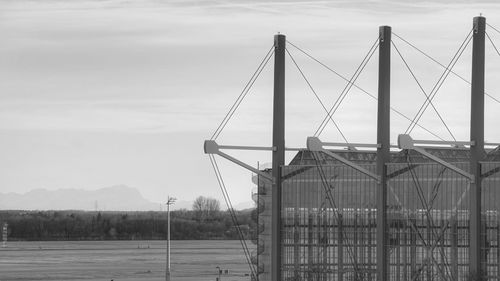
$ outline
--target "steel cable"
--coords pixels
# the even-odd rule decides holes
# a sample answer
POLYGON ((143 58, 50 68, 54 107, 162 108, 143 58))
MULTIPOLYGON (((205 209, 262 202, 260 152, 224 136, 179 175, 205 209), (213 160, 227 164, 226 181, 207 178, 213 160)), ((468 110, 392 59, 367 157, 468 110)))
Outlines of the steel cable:
POLYGON ((486 35, 490 42, 493 46, 497 54, 500 56, 500 52, 499 50, 491 38, 488 33, 485 32, 486 35))
POLYGON ((326 107, 318 95, 305 75, 299 66, 296 61, 288 50, 289 49, 285 49, 287 53, 305 81, 316 98, 320 104, 327 114, 329 118, 337 129, 346 143, 348 143, 348 142, 344 134, 338 125, 334 120, 332 115, 331 115, 326 107))
MULTIPOLYGON (((429 101, 432 101, 448 76, 470 42, 472 38, 471 33, 472 35, 472 29, 462 43, 443 73, 442 73, 437 82, 432 89, 431 92, 429 101)), ((429 103, 427 99, 422 105, 417 113, 413 118, 411 123, 405 132, 405 134, 410 134, 425 112, 428 107, 429 103)))
POLYGON ((248 264, 252 275, 257 279, 257 274, 256 274, 254 266, 251 261, 251 254, 249 250, 240 227, 231 202, 223 179, 220 170, 216 161, 215 156, 209 155, 210 160, 215 173, 225 201, 232 219, 234 225, 237 231, 239 238, 241 244, 248 264))
MULTIPOLYGON (((428 54, 411 43, 407 40, 403 38, 395 33, 393 33, 394 36, 398 38, 405 43, 423 55, 443 68, 447 69, 447 67, 428 54)), ((466 83, 470 85, 472 83, 471 82, 467 80, 467 79, 455 72, 451 70, 450 71, 451 73, 458 78, 466 83)), ((499 100, 485 91, 484 94, 496 102, 500 104, 500 100, 499 100)))
MULTIPOLYGON (((306 56, 320 65, 343 80, 349 83, 350 80, 322 62, 318 59, 314 57, 304 50, 289 41, 287 41, 288 43, 306 56)), ((374 95, 357 85, 357 84, 353 83, 353 86, 376 101, 379 99, 374 95)), ((439 136, 423 126, 419 124, 417 124, 418 127, 437 138, 444 141, 444 139, 439 136)), ((401 117, 409 121, 413 120, 411 119, 398 110, 392 107, 390 107, 391 110, 401 117)))
POLYGON ((404 58, 402 54, 395 44, 391 39, 391 42, 399 56, 403 62, 420 89, 432 107, 447 130, 455 142, 457 140, 456 139, 446 123, 437 109, 429 98, 429 97, 414 73, 411 68, 407 62, 404 58))
POLYGON ((257 69, 253 74, 234 103, 233 104, 228 112, 213 134, 211 140, 217 139, 220 134, 236 111, 240 105, 243 100, 246 96, 255 82, 258 78, 272 56, 274 52, 274 46, 272 46, 270 50, 269 50, 264 58, 259 65, 257 69))
POLYGON ((222 189, 224 198, 227 206, 232 218, 234 224, 240 238, 240 242, 242 245, 245 255, 246 258, 253 275, 256 276, 254 266, 252 266, 251 259, 251 254, 248 248, 245 238, 241 229, 231 201, 223 180, 222 175, 219 168, 214 156, 212 156, 213 162, 214 163, 219 175, 220 181, 222 184, 222 189))
MULTIPOLYGON (((365 56, 362 61, 358 66, 355 72, 346 85, 337 99, 334 104, 328 112, 329 115, 333 115, 340 106, 343 101, 353 86, 355 81, 357 80, 378 47, 378 38, 371 47, 368 52, 365 56)), ((328 116, 323 119, 321 124, 314 134, 317 138, 322 133, 328 122, 328 116)))
POLYGON ((217 179, 221 188, 222 193, 227 206, 231 217, 240 238, 240 241, 242 244, 243 249, 246 256, 249 252, 248 247, 244 239, 243 233, 239 227, 239 224, 236 216, 231 202, 227 192, 223 178, 217 163, 215 159, 215 156, 211 155, 209 155, 213 167, 216 174, 217 179))
MULTIPOLYGON (((333 212, 334 216, 339 224, 343 216, 338 212, 340 212, 338 207, 336 204, 332 194, 331 193, 331 189, 330 185, 327 181, 326 175, 322 167, 323 166, 319 161, 318 153, 313 151, 312 155, 315 162, 315 165, 319 173, 322 185, 331 207, 333 207, 333 212)), ((346 248, 347 250, 348 256, 352 263, 355 270, 359 271, 357 262, 354 257, 353 249, 347 246, 346 248)), ((347 239, 344 234, 340 232, 339 235, 341 241, 348 243, 347 239)))
MULTIPOLYGON (((423 244, 427 247, 431 246, 431 252, 433 252, 437 247, 439 240, 443 239, 444 231, 449 224, 449 220, 439 235, 434 231, 435 224, 432 217, 430 212, 432 208, 432 202, 430 206, 425 197, 422 187, 419 180, 418 181, 418 176, 414 170, 410 170, 410 173, 417 192, 419 198, 422 204, 426 211, 427 221, 431 228, 431 233, 436 242, 432 245, 425 241, 425 239, 419 232, 419 236, 421 239, 423 244)), ((445 260, 444 267, 445 265, 445 271, 446 272, 442 273, 446 280, 445 273, 449 276, 451 281, 450 270, 448 264, 446 255, 441 247, 439 250, 442 259, 445 260)), ((445 167, 439 174, 437 188, 435 185, 433 189, 438 189, 442 180, 442 177, 446 169, 445 167)), ((409 168, 413 164, 410 155, 407 150, 406 155, 406 161, 409 168)), ((438 264, 433 256, 432 254, 432 259, 434 263, 438 264)), ((422 265, 419 270, 419 274, 421 269, 423 269, 424 265, 422 265)), ((440 269, 439 265, 437 269, 440 269)))
POLYGON ((257 277, 254 266, 251 261, 251 254, 250 252, 242 231, 240 227, 231 201, 219 168, 214 156, 211 154, 211 160, 216 171, 216 173, 227 207, 240 239, 240 242, 244 251, 245 257, 250 268, 251 272, 254 277, 257 277))
POLYGON ((491 28, 495 31, 500 34, 500 29, 497 28, 488 23, 486 25, 491 28))

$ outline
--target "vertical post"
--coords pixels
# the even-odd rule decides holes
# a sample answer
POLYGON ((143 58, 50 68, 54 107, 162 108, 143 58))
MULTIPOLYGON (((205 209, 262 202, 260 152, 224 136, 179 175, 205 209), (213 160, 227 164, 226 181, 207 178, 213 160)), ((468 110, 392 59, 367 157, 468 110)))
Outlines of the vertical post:
POLYGON ((176 198, 168 196, 166 206, 167 204, 167 244, 166 263, 166 276, 165 274, 166 281, 170 281, 171 270, 170 265, 170 205, 174 204, 176 200, 176 198))
POLYGON ((407 223, 405 223, 403 235, 403 241, 400 245, 404 246, 403 247, 402 252, 403 250, 403 280, 408 280, 408 262, 409 258, 408 257, 409 239, 408 228, 407 223))
POLYGON ((286 39, 285 35, 277 34, 274 38, 274 54, 275 58, 274 73, 274 90, 273 113, 273 142, 272 165, 273 180, 272 199, 271 234, 271 281, 281 281, 281 259, 282 255, 281 238, 281 199, 282 183, 281 168, 284 164, 285 152, 285 142, 284 138, 285 128, 285 55, 286 39))
POLYGON ((216 268, 218 271, 218 278, 217 276, 216 281, 221 281, 222 279, 221 280, 222 269, 218 266, 216 266, 216 268))
MULTIPOLYGON (((439 240, 440 246, 439 252, 440 258, 440 265, 435 268, 439 275, 439 273, 442 269, 447 270, 446 268, 450 269, 449 266, 447 253, 445 247, 447 247, 446 242, 446 237, 445 235, 448 228, 449 221, 445 221, 445 219, 443 214, 442 212, 440 217, 441 223, 440 230, 442 231, 440 235, 435 239, 439 240)), ((436 245, 439 241, 435 241, 436 245)))
POLYGON ((314 279, 314 263, 313 248, 315 243, 314 242, 314 233, 313 226, 314 222, 313 218, 313 214, 309 208, 308 221, 308 243, 307 247, 308 251, 307 258, 308 256, 308 266, 307 277, 307 281, 313 281, 314 279))
POLYGON ((371 273, 374 265, 374 260, 372 256, 373 246, 374 244, 372 240, 373 225, 376 225, 373 221, 372 214, 372 210, 368 210, 368 219, 367 228, 368 226, 367 233, 367 239, 368 247, 367 245, 368 250, 367 254, 368 258, 368 267, 370 271, 368 280, 373 280, 373 274, 371 273))
POLYGON ((431 219, 433 219, 428 217, 431 215, 426 214, 425 224, 425 226, 427 245, 425 248, 425 270, 427 278, 426 280, 432 280, 433 262, 433 250, 431 245, 433 245, 432 236, 432 231, 431 219))
POLYGON ((497 247, 496 252, 497 272, 497 280, 500 280, 500 220, 499 222, 497 217, 497 222, 496 235, 497 233, 496 241, 497 239, 496 244, 497 247))
POLYGON ((355 264, 354 280, 358 280, 362 279, 362 272, 360 272, 360 270, 363 266, 358 267, 356 264, 362 264, 362 261, 360 261, 359 256, 359 249, 358 222, 358 213, 357 215, 355 211, 354 214, 353 221, 351 225, 352 233, 353 240, 352 241, 353 259, 355 264))
MULTIPOLYGON (((417 271, 417 237, 418 229, 417 220, 415 215, 410 215, 410 224, 414 226, 414 228, 410 228, 410 272, 411 280, 415 280, 418 278, 417 271)), ((453 280, 457 280, 459 279, 455 279, 453 280)))
POLYGON ((299 280, 300 276, 300 247, 299 243, 301 242, 300 239, 300 230, 301 226, 300 223, 299 210, 298 206, 295 206, 294 209, 294 248, 293 246, 294 252, 294 278, 295 280, 299 280))
POLYGON ((166 281, 170 281, 170 212, 169 207, 170 209, 170 205, 171 204, 167 203, 167 252, 166 277, 166 281))
POLYGON ((323 265, 322 272, 323 272, 321 281, 326 281, 328 280, 329 270, 331 269, 330 262, 328 258, 330 241, 329 236, 329 231, 330 229, 328 221, 328 213, 325 209, 325 212, 323 212, 323 229, 322 233, 323 253, 322 263, 323 265))
POLYGON ((358 228, 358 214, 354 213, 354 220, 352 224, 353 242, 352 241, 353 258, 356 263, 360 262, 359 261, 358 253, 359 249, 359 245, 358 228))
POLYGON ((458 280, 458 226, 457 219, 456 215, 452 215, 450 224, 451 224, 450 238, 451 258, 451 272, 452 280, 458 280))
POLYGON ((338 227, 337 225, 338 233, 337 240, 338 260, 338 281, 343 281, 344 269, 344 250, 343 252, 344 244, 343 246, 344 239, 343 220, 343 214, 338 214, 338 227))
MULTIPOLYGON (((392 246, 395 247, 396 253, 396 280, 400 280, 401 276, 401 267, 403 264, 401 261, 401 250, 402 246, 401 241, 401 228, 397 226, 396 226, 394 230, 396 231, 396 237, 394 243, 391 243, 392 246)), ((397 219, 400 220, 400 218, 397 219)))
POLYGON ((378 91, 377 142, 380 146, 377 149, 377 172, 380 177, 380 183, 378 184, 377 199, 377 280, 382 281, 389 280, 388 271, 387 230, 387 171, 386 163, 390 162, 390 72, 391 38, 391 27, 382 25, 379 29, 379 70, 378 91))
POLYGON ((481 234, 481 169, 480 162, 485 158, 484 143, 484 84, 485 62, 485 33, 486 19, 481 16, 473 18, 473 40, 472 63, 471 94, 471 111, 470 140, 475 144, 471 146, 470 166, 471 172, 474 176, 474 181, 471 185, 470 194, 470 250, 469 254, 470 270, 470 275, 478 280, 483 280, 484 274, 482 267, 483 258, 481 252, 482 243, 481 234))
POLYGON ((4 223, 3 228, 2 235, 3 233, 2 238, 3 242, 2 243, 2 248, 6 248, 7 246, 8 227, 8 224, 6 223, 4 223))

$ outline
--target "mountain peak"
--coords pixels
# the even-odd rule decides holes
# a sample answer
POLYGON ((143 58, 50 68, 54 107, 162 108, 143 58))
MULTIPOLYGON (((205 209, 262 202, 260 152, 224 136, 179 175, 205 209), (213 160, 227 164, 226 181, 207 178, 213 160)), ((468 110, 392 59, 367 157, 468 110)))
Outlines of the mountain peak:
POLYGON ((80 210, 95 210, 118 211, 136 211, 159 210, 159 204, 146 200, 137 189, 122 184, 107 187, 95 190, 89 190, 70 188, 66 189, 50 190, 41 188, 32 190, 24 194, 17 194, 13 193, 5 194, 0 194, 0 209, 21 210, 63 210, 67 209, 80 210))

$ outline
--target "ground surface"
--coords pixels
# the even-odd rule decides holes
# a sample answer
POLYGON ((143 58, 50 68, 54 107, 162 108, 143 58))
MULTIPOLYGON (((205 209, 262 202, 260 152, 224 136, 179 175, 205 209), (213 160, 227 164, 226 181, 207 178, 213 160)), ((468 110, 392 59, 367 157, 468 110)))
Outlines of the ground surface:
MULTIPOLYGON (((166 248, 166 241, 79 241, 77 242, 9 242, 6 248, 0 248, 0 281, 19 280, 87 280, 93 281, 148 280, 165 280, 166 248)), ((215 280, 217 276, 216 266, 229 270, 229 274, 222 276, 222 281, 236 281, 251 280, 246 274, 250 272, 239 241, 172 241, 171 248, 171 281, 192 281, 215 280)), ((252 243, 248 241, 248 247, 254 247, 252 243)))

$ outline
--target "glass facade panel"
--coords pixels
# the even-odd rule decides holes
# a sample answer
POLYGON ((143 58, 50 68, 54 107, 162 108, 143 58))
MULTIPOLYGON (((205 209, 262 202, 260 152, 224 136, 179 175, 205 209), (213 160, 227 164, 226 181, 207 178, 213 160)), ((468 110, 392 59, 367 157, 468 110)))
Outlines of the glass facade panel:
MULTIPOLYGON (((377 215, 376 198, 378 185, 375 180, 353 168, 342 164, 317 164, 282 166, 283 185, 282 202, 282 275, 284 280, 376 280, 376 239, 377 215)), ((469 202, 470 180, 459 174, 439 164, 430 162, 414 162, 407 160, 387 165, 388 181, 387 202, 389 273, 387 280, 469 280, 469 202)), ((486 280, 500 280, 500 226, 498 213, 500 208, 500 162, 482 163, 482 200, 484 271, 486 280)), ((469 163, 452 163, 463 171, 469 171, 469 163)), ((360 164, 363 168, 376 173, 376 164, 360 164)))

